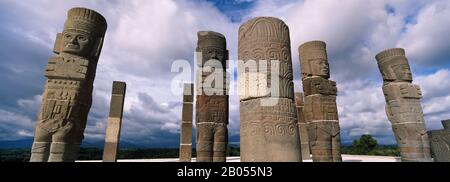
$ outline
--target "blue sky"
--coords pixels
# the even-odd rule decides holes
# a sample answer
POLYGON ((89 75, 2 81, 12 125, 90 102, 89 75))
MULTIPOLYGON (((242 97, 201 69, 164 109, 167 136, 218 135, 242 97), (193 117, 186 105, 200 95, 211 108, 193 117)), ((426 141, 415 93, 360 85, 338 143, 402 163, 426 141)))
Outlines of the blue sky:
POLYGON ((233 22, 238 22, 242 21, 242 17, 252 9, 255 5, 255 1, 247 0, 240 1, 228 0, 208 0, 205 2, 211 2, 220 12, 224 14, 233 22))
MULTIPOLYGON (((128 1, 110 0, 84 1, 53 1, 31 0, 23 1, 1 0, 0 7, 0 84, 4 86, 0 90, 0 141, 27 139, 32 137, 37 113, 45 81, 44 70, 48 59, 52 54, 52 48, 56 33, 62 31, 67 10, 78 5, 97 10, 105 16, 108 22, 108 29, 94 84, 94 99, 85 133, 86 141, 102 141, 104 136, 108 114, 112 80, 121 80, 127 82, 127 91, 121 140, 145 146, 154 146, 160 143, 168 143, 174 147, 178 144, 182 96, 171 92, 171 83, 178 74, 170 72, 173 61, 182 58, 192 64, 196 41, 196 31, 211 30, 225 34, 232 61, 237 59, 237 31, 239 26, 248 19, 258 16, 273 16, 284 20, 290 29, 295 91, 302 91, 297 48, 301 43, 311 40, 324 40, 327 44, 332 80, 338 81, 338 104, 342 141, 347 143, 363 134, 373 134, 382 144, 395 144, 390 124, 384 111, 384 99, 381 87, 381 77, 374 58, 375 54, 387 48, 404 47, 413 72, 414 82, 420 85, 424 94, 422 101, 427 129, 441 129, 440 120, 450 118, 450 41, 450 0, 371 0, 367 1, 351 0, 329 1, 325 0, 285 1, 265 0, 261 1, 245 0, 225 1, 221 0, 159 1, 132 0, 128 1)), ((230 98, 230 115, 229 134, 233 143, 239 142, 239 103, 236 95, 230 98)))

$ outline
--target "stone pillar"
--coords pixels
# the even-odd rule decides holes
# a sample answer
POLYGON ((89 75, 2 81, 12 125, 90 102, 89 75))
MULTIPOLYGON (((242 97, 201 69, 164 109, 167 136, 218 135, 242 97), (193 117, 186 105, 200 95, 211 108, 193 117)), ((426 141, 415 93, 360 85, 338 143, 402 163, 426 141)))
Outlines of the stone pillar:
POLYGON ((68 16, 64 26, 64 31, 57 34, 54 50, 55 55, 49 59, 45 72, 47 78, 44 92, 35 130, 34 142, 32 148, 30 162, 70 162, 76 160, 82 139, 92 101, 93 84, 95 76, 98 58, 99 58, 107 25, 105 18, 101 15, 93 10, 82 8, 73 8, 68 11, 68 16))
POLYGON ((198 43, 196 51, 198 53, 197 60, 197 74, 196 83, 197 87, 196 114, 196 142, 197 162, 226 162, 226 153, 228 141, 228 131, 227 127, 228 123, 228 77, 226 72, 228 57, 228 51, 226 48, 226 39, 222 34, 211 31, 200 31, 198 34, 198 43))
POLYGON ((294 97, 292 66, 289 31, 288 26, 281 20, 271 17, 258 17, 250 20, 241 25, 239 29, 238 48, 238 73, 240 108, 240 132, 241 136, 240 140, 241 162, 302 162, 295 102, 294 97))
POLYGON ((314 162, 341 162, 340 143, 340 131, 336 101, 337 91, 336 82, 329 80, 329 67, 326 50, 326 46, 325 42, 319 41, 310 41, 299 46, 299 53, 303 87, 305 98, 305 102, 303 111, 307 125, 310 145, 312 154, 312 158, 314 162))
POLYGON ((434 158, 433 158, 435 162, 450 162, 450 119, 448 120, 443 120, 442 123, 444 129, 440 130, 429 131, 428 133, 430 138, 431 149, 434 155, 434 158))
POLYGON ((184 85, 183 96, 183 100, 182 117, 180 133, 180 139, 179 158, 180 162, 191 162, 192 156, 192 131, 193 109, 193 104, 194 84, 190 83, 185 83, 184 85))
POLYGON ((386 104, 386 110, 387 116, 392 125, 392 128, 396 137, 397 143, 400 149, 402 161, 421 162, 426 162, 431 161, 429 141, 425 126, 422 109, 420 102, 422 95, 421 91, 418 85, 412 84, 412 76, 407 58, 406 58, 404 49, 398 48, 393 48, 381 52, 376 55, 378 66, 383 78, 383 92, 385 96, 386 104))
POLYGON ((298 124, 300 140, 302 160, 304 160, 311 159, 310 152, 309 142, 307 125, 304 117, 303 110, 304 106, 303 99, 303 95, 301 92, 297 92, 296 94, 295 92, 295 97, 297 112, 298 124))
POLYGON ((103 156, 103 162, 117 162, 117 156, 119 145, 121 127, 123 110, 125 96, 126 90, 126 83, 124 82, 114 81, 113 83, 111 100, 110 103, 110 109, 109 114, 108 123, 105 135, 105 142, 103 156))

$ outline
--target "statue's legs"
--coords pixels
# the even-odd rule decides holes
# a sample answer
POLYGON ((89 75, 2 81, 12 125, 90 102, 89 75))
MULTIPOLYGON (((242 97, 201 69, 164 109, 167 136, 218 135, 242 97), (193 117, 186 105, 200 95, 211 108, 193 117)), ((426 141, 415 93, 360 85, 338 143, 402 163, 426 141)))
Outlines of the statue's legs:
POLYGON ((228 140, 228 132, 227 125, 222 123, 217 123, 216 125, 215 123, 214 133, 214 137, 213 156, 213 162, 226 162, 226 155, 228 140))
POLYGON ((425 162, 428 161, 424 158, 423 157, 423 149, 419 146, 423 143, 420 141, 413 141, 411 140, 407 143, 406 143, 399 145, 400 151, 402 155, 401 158, 402 162, 425 162))
POLYGON ((51 141, 51 133, 45 130, 38 126, 36 126, 35 133, 34 141, 32 146, 30 162, 47 162, 49 158, 51 141))
POLYGON ((77 158, 83 136, 83 131, 77 130, 74 126, 69 124, 67 127, 62 128, 53 135, 50 150, 49 162, 74 162, 77 158))
POLYGON ((332 139, 331 134, 330 136, 331 131, 325 131, 329 128, 322 127, 323 123, 314 123, 318 126, 314 127, 315 131, 314 130, 316 136, 316 140, 311 146, 313 162, 333 162, 332 145, 332 139))
POLYGON ((408 123, 404 124, 400 124, 393 126, 393 129, 396 133, 397 142, 400 150, 402 162, 432 162, 430 152, 430 147, 428 137, 423 135, 420 128, 426 128, 422 123, 408 123))
POLYGON ((423 154, 423 158, 424 158, 426 162, 433 162, 431 155, 431 148, 429 138, 427 134, 422 134, 424 135, 421 135, 422 142, 423 154))
POLYGON ((213 144, 214 138, 213 131, 214 123, 197 123, 197 129, 196 150, 197 154, 196 161, 199 162, 213 162, 213 144))
POLYGON ((336 122, 334 123, 333 124, 332 134, 335 135, 331 137, 332 152, 333 162, 342 162, 342 159, 340 149, 341 145, 340 144, 340 130, 339 123, 336 122))

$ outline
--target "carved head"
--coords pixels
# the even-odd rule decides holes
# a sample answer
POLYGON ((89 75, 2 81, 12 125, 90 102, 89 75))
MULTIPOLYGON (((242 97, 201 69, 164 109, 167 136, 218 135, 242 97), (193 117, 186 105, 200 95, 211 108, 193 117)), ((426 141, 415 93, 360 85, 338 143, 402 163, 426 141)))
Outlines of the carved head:
POLYGON ((400 48, 392 48, 394 49, 389 49, 381 52, 376 55, 376 59, 378 64, 379 69, 382 75, 384 81, 404 81, 411 82, 412 80, 412 75, 408 62, 407 58, 406 58, 404 49, 400 48))
POLYGON ((303 44, 299 46, 300 62, 302 77, 303 78, 310 76, 319 76, 327 79, 330 77, 328 60, 327 58, 326 47, 326 43, 322 41, 311 41, 303 44))
POLYGON ((226 49, 226 41, 225 37, 221 34, 216 32, 210 31, 200 31, 196 34, 198 35, 197 52, 202 52, 202 61, 203 63, 209 60, 217 60, 224 64, 227 59, 228 59, 228 52, 226 49))
POLYGON ((64 25, 64 31, 58 34, 57 39, 55 43, 55 48, 54 52, 58 53, 62 52, 77 55, 83 57, 98 57, 103 43, 103 38, 106 32, 107 24, 105 18, 100 14, 92 10, 84 8, 73 8, 68 11, 68 16, 66 21, 64 25))
POLYGON ((450 119, 446 120, 443 120, 441 121, 444 128, 445 129, 449 130, 450 128, 450 119))

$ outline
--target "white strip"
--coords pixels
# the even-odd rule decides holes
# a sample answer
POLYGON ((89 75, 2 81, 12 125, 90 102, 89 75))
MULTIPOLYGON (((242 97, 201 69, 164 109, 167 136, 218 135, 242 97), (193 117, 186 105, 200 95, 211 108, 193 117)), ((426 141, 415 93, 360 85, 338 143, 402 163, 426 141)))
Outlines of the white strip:
POLYGON ((326 122, 334 122, 339 123, 339 121, 337 120, 314 120, 316 121, 307 122, 309 123, 313 123, 326 122))
POLYGON ((195 123, 198 124, 215 124, 226 125, 228 124, 223 123, 209 122, 203 122, 199 123, 195 123))
POLYGON ((319 95, 320 97, 320 95, 327 96, 323 94, 312 94, 304 97, 307 97, 319 95))
POLYGON ((425 122, 403 122, 401 123, 397 123, 391 125, 395 125, 408 124, 422 124, 425 122))

